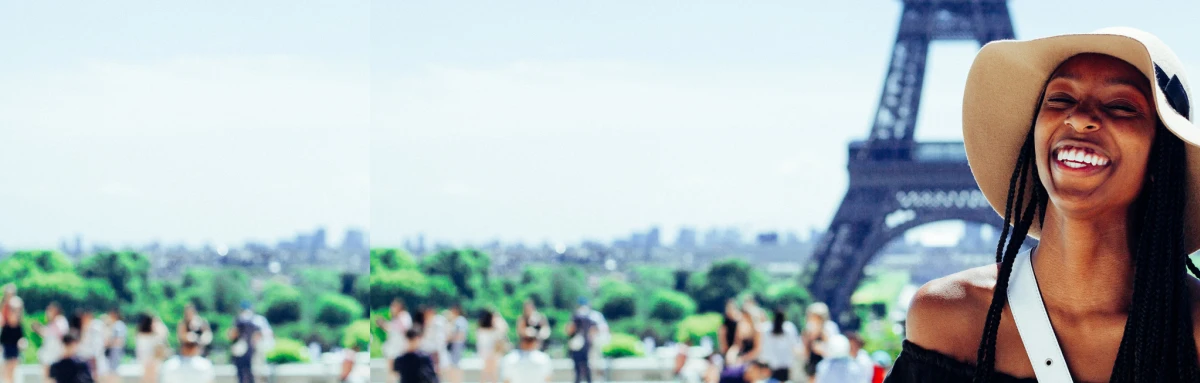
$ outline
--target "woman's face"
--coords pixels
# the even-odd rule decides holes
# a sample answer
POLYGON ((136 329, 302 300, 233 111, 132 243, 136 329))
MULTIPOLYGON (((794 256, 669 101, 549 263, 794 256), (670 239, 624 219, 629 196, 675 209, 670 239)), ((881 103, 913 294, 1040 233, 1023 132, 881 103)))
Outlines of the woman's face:
POLYGON ((731 301, 726 303, 725 312, 728 317, 736 319, 740 317, 740 312, 737 307, 736 304, 731 301))
POLYGON ((1150 91, 1148 79, 1132 65, 1114 57, 1096 54, 1084 54, 1073 57, 1062 64, 1047 84, 1034 129, 1035 150, 1040 180, 1047 190, 1051 202, 1060 213, 1068 216, 1085 217, 1128 208, 1140 192, 1146 176, 1148 158, 1155 133, 1157 117, 1149 97, 1150 91))

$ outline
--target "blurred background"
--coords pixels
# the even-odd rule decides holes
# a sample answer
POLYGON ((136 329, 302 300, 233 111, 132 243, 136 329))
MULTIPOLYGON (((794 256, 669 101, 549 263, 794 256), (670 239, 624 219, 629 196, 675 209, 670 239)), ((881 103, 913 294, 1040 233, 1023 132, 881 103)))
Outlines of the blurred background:
MULTIPOLYGON (((218 364, 227 363, 228 331, 245 300, 268 321, 282 353, 273 362, 311 360, 310 343, 327 352, 354 342, 346 333, 365 315, 369 212, 370 7, 368 2, 219 1, 187 4, 132 0, 104 3, 4 2, 0 9, 0 125, 0 284, 15 283, 29 322, 40 321, 48 303, 57 301, 68 315, 120 308, 131 328, 142 314, 157 316, 171 329, 170 345, 178 346, 174 331, 186 304, 192 303, 217 333, 209 355, 218 364)), ((33 363, 41 336, 29 329, 34 344, 25 350, 26 362, 33 363)), ((127 356, 133 365, 135 331, 130 330, 127 356)), ((361 320, 362 349, 366 351, 366 320, 361 320)))
MULTIPOLYGON (((848 188, 848 143, 869 137, 897 35, 903 1, 835 2, 676 3, 519 1, 499 3, 449 2, 375 3, 372 14, 372 248, 372 309, 382 317, 392 297, 402 297, 410 307, 464 304, 468 312, 494 309, 511 323, 521 314, 521 302, 530 299, 556 323, 549 350, 563 350, 564 328, 581 295, 606 317, 614 338, 627 336, 629 350, 605 349, 611 355, 653 355, 653 346, 715 334, 727 298, 754 297, 763 308, 783 307, 789 320, 804 328, 806 308, 817 299, 808 291, 817 265, 813 259, 848 188)), ((869 256, 862 280, 852 287, 852 324, 865 339, 867 352, 883 351, 893 359, 900 350, 905 309, 916 287, 933 278, 993 262, 999 232, 991 225, 948 219, 909 228, 869 256)), ((1200 5, 1176 0, 1136 6, 1116 1, 1008 1, 1015 37, 1025 39, 1127 25, 1152 32, 1168 43, 1188 66, 1200 64, 1200 49, 1191 27, 1200 5)), ((977 41, 934 41, 928 49, 915 141, 961 141, 961 94, 977 41)))

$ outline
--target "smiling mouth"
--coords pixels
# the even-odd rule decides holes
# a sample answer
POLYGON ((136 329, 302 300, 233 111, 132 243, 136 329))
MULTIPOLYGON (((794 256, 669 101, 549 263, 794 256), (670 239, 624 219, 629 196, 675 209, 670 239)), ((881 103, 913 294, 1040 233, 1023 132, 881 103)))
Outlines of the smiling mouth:
POLYGON ((1069 169, 1084 170, 1090 170, 1103 168, 1108 166, 1110 162, 1109 158, 1091 149, 1071 146, 1067 145, 1060 148, 1053 154, 1059 164, 1069 169))

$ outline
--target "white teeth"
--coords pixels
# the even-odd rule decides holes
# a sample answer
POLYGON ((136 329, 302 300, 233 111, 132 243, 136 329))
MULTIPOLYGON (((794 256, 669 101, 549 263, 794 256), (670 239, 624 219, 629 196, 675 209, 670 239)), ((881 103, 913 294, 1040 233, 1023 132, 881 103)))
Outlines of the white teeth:
POLYGON ((1108 159, 1094 153, 1088 153, 1083 150, 1071 148, 1060 150, 1057 154, 1057 160, 1066 162, 1070 168, 1080 168, 1086 166, 1085 164, 1095 166, 1103 166, 1109 163, 1108 159))

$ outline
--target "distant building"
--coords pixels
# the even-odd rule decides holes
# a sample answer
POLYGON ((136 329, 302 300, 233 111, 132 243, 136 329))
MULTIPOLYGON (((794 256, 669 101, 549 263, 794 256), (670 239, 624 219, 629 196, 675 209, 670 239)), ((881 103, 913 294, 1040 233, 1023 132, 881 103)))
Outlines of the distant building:
POLYGON ((367 241, 365 233, 361 230, 357 229, 348 229, 345 234, 341 247, 341 250, 352 253, 360 253, 368 249, 367 241))
POLYGON ((630 236, 629 247, 632 249, 637 249, 644 248, 647 243, 647 235, 643 233, 635 232, 630 236))
POLYGON ((704 246, 708 247, 721 246, 723 241, 721 237, 721 233, 718 229, 714 228, 707 231, 704 237, 704 246))
POLYGON ((760 246, 775 246, 779 244, 779 240, 777 232, 758 233, 757 240, 757 244, 760 246))
POLYGON ((316 230, 312 237, 311 248, 314 250, 322 250, 327 248, 326 233, 325 228, 321 227, 316 230))
POLYGON ((742 244, 742 237, 741 233, 738 229, 734 227, 730 227, 725 230, 723 237, 723 241, 726 246, 738 246, 742 244))
POLYGON ((675 247, 679 249, 686 250, 696 249, 697 245, 697 234, 695 230, 687 227, 681 229, 675 241, 675 247))

